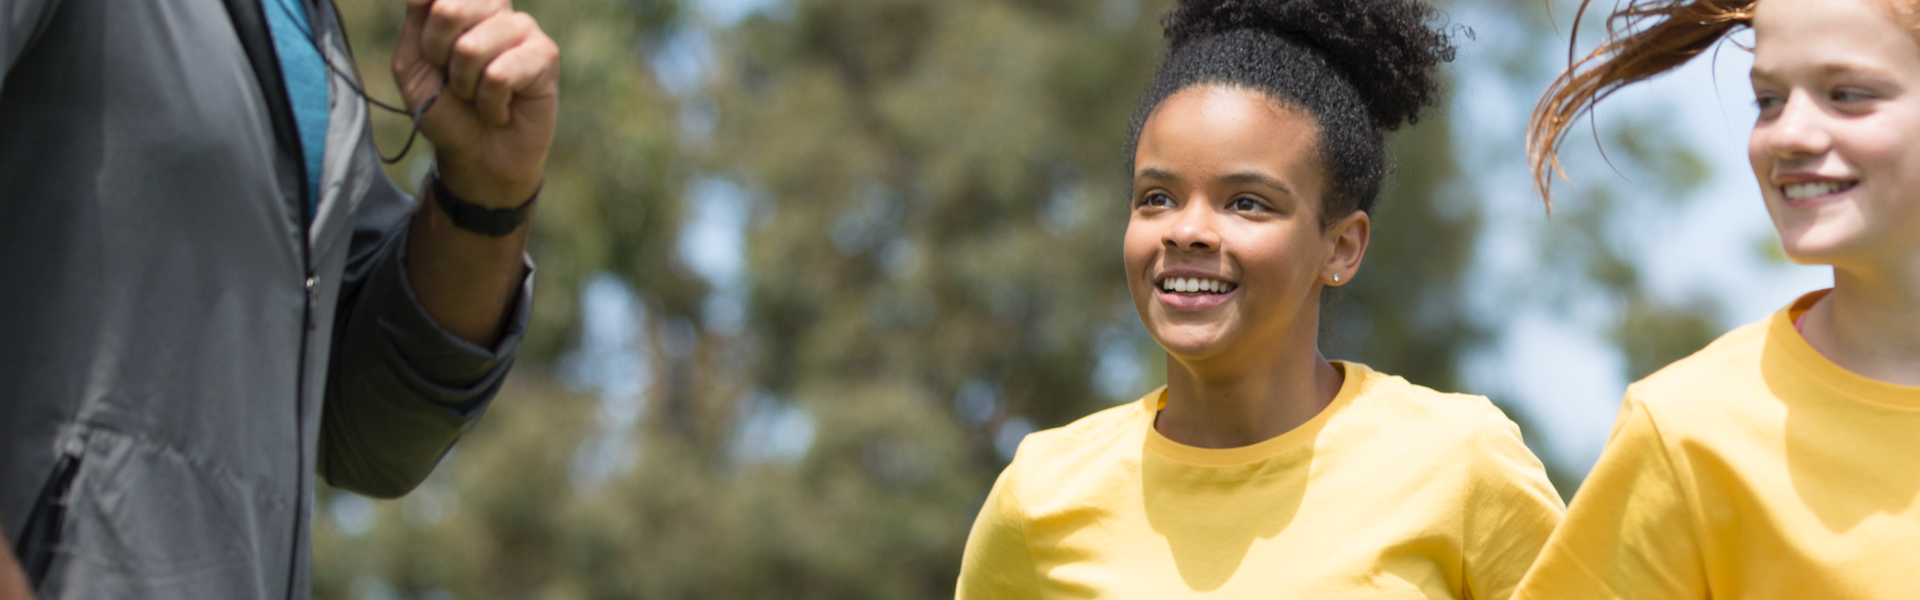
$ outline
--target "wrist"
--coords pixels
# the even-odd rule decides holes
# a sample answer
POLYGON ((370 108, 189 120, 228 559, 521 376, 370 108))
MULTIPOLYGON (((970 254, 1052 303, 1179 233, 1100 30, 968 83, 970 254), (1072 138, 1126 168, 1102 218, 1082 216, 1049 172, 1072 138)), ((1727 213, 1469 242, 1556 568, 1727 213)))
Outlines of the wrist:
POLYGON ((429 175, 423 186, 426 199, 437 207, 455 227, 474 233, 495 238, 505 237, 520 229, 529 219, 533 203, 537 197, 538 189, 528 195, 516 205, 508 207, 493 207, 471 202, 450 189, 436 168, 429 175))
POLYGON ((530 169, 523 169, 518 172, 500 169, 475 168, 473 161, 461 160, 439 151, 436 155, 434 175, 448 191, 460 199, 487 209, 511 209, 523 205, 538 192, 543 182, 543 165, 532 165, 530 169))

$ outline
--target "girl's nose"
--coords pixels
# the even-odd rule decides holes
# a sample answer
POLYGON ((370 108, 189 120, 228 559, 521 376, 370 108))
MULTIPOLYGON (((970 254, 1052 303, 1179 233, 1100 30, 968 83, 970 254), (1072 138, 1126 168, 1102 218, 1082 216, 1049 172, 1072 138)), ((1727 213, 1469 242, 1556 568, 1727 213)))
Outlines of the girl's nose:
POLYGON ((1218 250, 1220 241, 1211 204, 1203 199, 1196 198, 1181 208, 1178 216, 1163 238, 1163 243, 1169 248, 1187 252, 1200 252, 1218 250))
POLYGON ((1826 127, 1829 117, 1805 91, 1797 90, 1790 94, 1780 114, 1765 128, 1764 147, 1770 156, 1783 161, 1822 155, 1831 149, 1832 139, 1826 127))

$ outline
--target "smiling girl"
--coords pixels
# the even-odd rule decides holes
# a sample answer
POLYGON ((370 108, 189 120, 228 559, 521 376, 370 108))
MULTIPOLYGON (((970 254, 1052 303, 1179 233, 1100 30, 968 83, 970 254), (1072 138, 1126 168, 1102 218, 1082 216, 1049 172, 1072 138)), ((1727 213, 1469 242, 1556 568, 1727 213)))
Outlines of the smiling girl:
POLYGON ((1920 598, 1920 338, 1920 52, 1911 0, 1669 0, 1631 4, 1613 16, 1625 31, 1561 76, 1538 108, 1530 134, 1536 174, 1544 189, 1548 164, 1568 125, 1619 86, 1673 70, 1741 26, 1754 29, 1752 84, 1759 112, 1747 147, 1751 166, 1786 255, 1798 263, 1831 266, 1835 287, 1808 294, 1762 321, 1733 330, 1703 350, 1630 386, 1607 448, 1522 588, 1521 597, 1547 599, 1920 598))
POLYGON ((1433 10, 1409 0, 1191 0, 1179 2, 1163 20, 1170 47, 1132 125, 1130 219, 1124 243, 1126 279, 1139 316, 1167 355, 1167 386, 1136 401, 1027 438, 992 490, 969 537, 958 589, 962 599, 1248 597, 1507 598, 1564 509, 1514 424, 1484 397, 1438 393, 1356 363, 1323 359, 1317 344, 1321 292, 1354 279, 1370 239, 1371 212, 1387 170, 1384 136, 1438 98, 1435 67, 1453 53, 1445 36, 1427 26, 1433 10))

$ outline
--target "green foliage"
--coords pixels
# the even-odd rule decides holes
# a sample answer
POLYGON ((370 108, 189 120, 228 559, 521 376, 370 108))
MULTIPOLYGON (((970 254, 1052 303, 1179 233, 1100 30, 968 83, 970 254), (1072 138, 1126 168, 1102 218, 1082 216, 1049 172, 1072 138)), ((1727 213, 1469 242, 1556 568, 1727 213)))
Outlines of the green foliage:
POLYGON ((1638 379, 1705 346, 1723 331, 1717 306, 1704 300, 1677 302, 1654 296, 1638 267, 1650 258, 1644 254, 1646 224, 1657 223, 1661 213, 1683 204, 1709 173, 1700 155, 1673 138, 1649 134, 1667 128, 1671 116, 1639 115, 1614 122, 1602 134, 1609 142, 1588 155, 1570 143, 1576 160, 1590 166, 1582 180, 1594 184, 1565 195, 1546 244, 1556 263, 1579 276, 1560 284, 1556 292, 1570 295, 1569 303, 1598 301, 1611 304, 1611 324, 1605 330, 1627 358, 1629 381, 1638 379), (1594 164, 1634 173, 1644 179, 1603 176, 1594 164))
MULTIPOLYGON (((1128 326, 1135 318, 1124 298, 1117 253, 1127 198, 1117 156, 1129 113, 1155 58, 1154 31, 1138 25, 1119 33, 1099 27, 1092 2, 1075 8, 1008 2, 945 3, 798 1, 792 19, 755 18, 722 38, 737 45, 714 92, 722 116, 710 160, 714 171, 748 184, 770 218, 754 220, 749 248, 751 320, 763 358, 761 383, 777 395, 814 387, 830 389, 876 379, 899 381, 934 399, 950 398, 969 378, 998 382, 1006 400, 994 420, 1024 414, 1046 424, 1060 423, 1105 405, 1090 389, 1093 341, 1104 329, 1128 326), (1132 57, 1089 62, 1087 56, 1132 57)), ((994 459, 982 445, 982 466, 994 459)))
POLYGON ((1482 224, 1479 212, 1458 182, 1461 172, 1449 147, 1454 138, 1450 120, 1438 111, 1392 140, 1397 165, 1373 217, 1375 232, 1361 271, 1348 286, 1337 289, 1323 312, 1323 343, 1329 356, 1352 358, 1426 386, 1444 390, 1462 390, 1457 368, 1463 354, 1484 341, 1489 332, 1467 304, 1465 274, 1482 224))
POLYGON ((1679 306, 1670 305, 1643 298, 1636 298, 1628 304, 1626 313, 1615 329, 1614 335, 1627 359, 1632 379, 1639 379, 1702 348, 1722 333, 1718 324, 1718 309, 1712 305, 1700 302, 1679 306))

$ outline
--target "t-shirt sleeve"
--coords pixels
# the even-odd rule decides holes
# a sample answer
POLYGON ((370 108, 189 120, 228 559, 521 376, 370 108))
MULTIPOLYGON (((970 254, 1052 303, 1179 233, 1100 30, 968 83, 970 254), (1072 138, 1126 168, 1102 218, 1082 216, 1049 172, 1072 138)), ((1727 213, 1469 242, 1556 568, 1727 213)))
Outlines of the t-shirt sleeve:
POLYGON ((1468 597, 1483 600, 1507 600, 1566 511, 1538 458, 1524 445, 1518 426, 1492 406, 1481 418, 1473 441, 1463 533, 1465 548, 1465 581, 1468 597))
POLYGON ((966 544, 956 594, 956 600, 1005 600, 1036 599, 1040 597, 1038 577, 1025 531, 1024 513, 1018 505, 1014 482, 1014 469, 1011 465, 997 480, 974 523, 966 544))
POLYGON ((1683 484, 1682 468, 1669 452, 1655 421, 1630 390, 1606 449, 1574 499, 1565 522, 1549 540, 1540 557, 1521 584, 1517 598, 1548 600, 1611 599, 1653 600, 1707 599, 1703 560, 1691 502, 1683 484))

